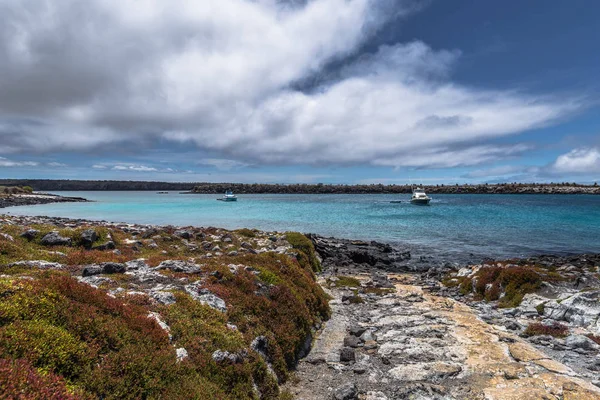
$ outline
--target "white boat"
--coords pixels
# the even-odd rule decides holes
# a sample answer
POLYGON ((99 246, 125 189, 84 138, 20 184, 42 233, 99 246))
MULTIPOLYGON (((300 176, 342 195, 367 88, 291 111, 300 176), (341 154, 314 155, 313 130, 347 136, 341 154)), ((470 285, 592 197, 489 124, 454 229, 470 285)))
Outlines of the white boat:
POLYGON ((425 192, 423 188, 417 187, 413 189, 411 200, 412 205, 413 204, 422 205, 428 205, 431 200, 431 199, 425 192))
POLYGON ((229 202, 236 201, 237 201, 237 196, 234 195, 230 189, 229 191, 228 189, 222 198, 216 200, 229 202))

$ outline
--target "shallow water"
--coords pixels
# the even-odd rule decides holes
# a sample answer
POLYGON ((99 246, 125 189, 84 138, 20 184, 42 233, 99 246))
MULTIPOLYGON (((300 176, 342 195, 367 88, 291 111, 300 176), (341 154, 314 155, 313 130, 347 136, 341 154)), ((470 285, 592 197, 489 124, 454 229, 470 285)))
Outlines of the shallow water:
POLYGON ((157 194, 153 192, 59 192, 63 195, 84 197, 95 201, 88 203, 62 203, 8 208, 2 211, 10 214, 55 216, 138 223, 207 226, 217 226, 231 229, 244 227, 281 231, 292 230, 345 238, 375 240, 402 244, 446 255, 471 254, 494 257, 513 257, 544 253, 600 252, 600 196, 586 195, 435 195, 430 206, 416 206, 409 203, 409 195, 240 195, 238 203, 214 201, 219 195, 157 194), (394 200, 403 200, 403 203, 389 203, 394 200))

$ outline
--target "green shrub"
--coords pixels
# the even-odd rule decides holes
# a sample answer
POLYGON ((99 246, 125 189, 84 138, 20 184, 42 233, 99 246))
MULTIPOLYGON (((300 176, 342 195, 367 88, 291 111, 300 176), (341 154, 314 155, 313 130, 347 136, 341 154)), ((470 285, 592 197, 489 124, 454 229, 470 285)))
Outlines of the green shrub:
POLYGON ((312 241, 305 236, 299 233, 295 232, 289 232, 285 235, 287 240, 293 248, 300 252, 300 257, 301 263, 305 261, 309 264, 314 272, 318 272, 321 271, 321 265, 314 247, 312 241))
POLYGON ((360 281, 357 279, 353 277, 345 276, 336 276, 337 280, 328 280, 330 286, 337 287, 351 287, 355 288, 360 287, 360 281))
POLYGON ((41 373, 25 359, 0 359, 0 388, 2 388, 1 399, 43 400, 74 400, 91 399, 92 397, 81 393, 73 394, 67 387, 66 382, 60 377, 52 372, 41 373))

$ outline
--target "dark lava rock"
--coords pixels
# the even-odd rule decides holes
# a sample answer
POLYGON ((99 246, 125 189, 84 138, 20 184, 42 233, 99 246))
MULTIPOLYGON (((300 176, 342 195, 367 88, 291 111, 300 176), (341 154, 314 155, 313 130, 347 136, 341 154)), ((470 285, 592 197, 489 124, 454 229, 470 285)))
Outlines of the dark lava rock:
POLYGON ((358 398, 358 390, 355 383, 349 382, 335 389, 333 393, 333 400, 354 400, 358 398))
POLYGON ((387 244, 373 241, 371 242, 355 241, 343 239, 327 238, 312 234, 307 234, 314 244, 315 249, 322 259, 322 265, 324 269, 342 266, 360 266, 375 267, 392 271, 408 270, 412 269, 404 263, 411 258, 411 253, 407 251, 400 251, 387 244))
POLYGON ((98 265, 92 265, 85 267, 82 272, 82 276, 85 277, 102 274, 102 267, 98 265))
POLYGON ((105 274, 124 273, 126 270, 126 265, 122 263, 108 262, 101 264, 104 275, 105 274))
POLYGON ((116 247, 114 242, 112 241, 107 241, 106 243, 95 246, 92 247, 92 250, 97 250, 101 251, 108 250, 114 250, 116 247))
POLYGON ((349 333, 354 336, 360 337, 367 329, 367 328, 356 325, 349 327, 349 333))
POLYGON ((42 245, 49 246, 71 246, 72 242, 73 241, 69 238, 68 238, 61 236, 58 232, 54 231, 52 232, 47 234, 42 238, 41 243, 42 245))
POLYGON ((98 239, 98 235, 94 229, 87 229, 81 233, 81 243, 85 248, 90 249, 95 241, 98 239))
POLYGON ((184 239, 191 239, 193 236, 193 231, 184 229, 182 229, 174 232, 174 235, 184 239))
POLYGON ((360 346, 361 342, 359 338, 355 336, 351 335, 350 336, 346 336, 344 339, 344 346, 354 348, 356 348, 360 346))
POLYGON ((22 237, 30 241, 36 238, 40 232, 38 230, 32 229, 28 229, 20 235, 22 237))
POLYGON ((126 270, 126 265, 121 263, 108 262, 97 265, 95 264, 91 265, 85 267, 82 272, 82 276, 84 277, 102 274, 107 274, 124 273, 126 270))
POLYGON ((344 347, 340 352, 340 361, 343 362, 352 362, 356 361, 355 350, 352 348, 348 347, 344 347))

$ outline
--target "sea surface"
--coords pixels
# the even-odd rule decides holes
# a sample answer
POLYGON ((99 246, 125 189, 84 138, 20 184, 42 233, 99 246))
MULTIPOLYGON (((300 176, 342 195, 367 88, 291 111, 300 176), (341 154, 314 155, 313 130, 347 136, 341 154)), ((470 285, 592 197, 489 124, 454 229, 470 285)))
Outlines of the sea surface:
POLYGON ((174 192, 159 194, 152 192, 57 192, 62 195, 84 197, 94 201, 87 203, 62 203, 6 208, 2 212, 15 215, 40 215, 147 224, 194 226, 213 226, 231 229, 245 227, 271 231, 297 231, 344 238, 382 241, 449 257, 468 255, 479 257, 507 258, 549 253, 560 254, 593 252, 600 253, 600 195, 434 195, 430 206, 419 206, 408 203, 410 195, 261 195, 257 194, 239 195, 239 202, 216 202, 217 195, 181 194, 174 192))

